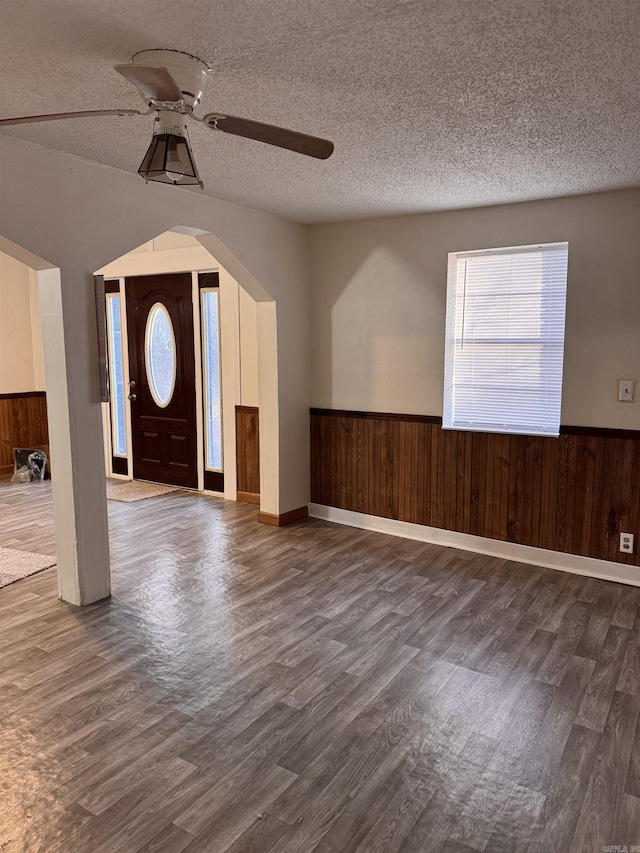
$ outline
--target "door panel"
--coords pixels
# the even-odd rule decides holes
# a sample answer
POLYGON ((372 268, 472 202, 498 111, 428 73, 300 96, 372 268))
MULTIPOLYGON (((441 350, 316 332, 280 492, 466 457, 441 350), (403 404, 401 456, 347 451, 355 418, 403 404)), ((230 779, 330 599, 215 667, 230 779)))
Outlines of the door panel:
POLYGON ((133 474, 136 478, 174 485, 197 488, 197 456, 194 340, 191 273, 178 273, 126 278, 127 315, 131 388, 131 413, 133 444, 133 474))

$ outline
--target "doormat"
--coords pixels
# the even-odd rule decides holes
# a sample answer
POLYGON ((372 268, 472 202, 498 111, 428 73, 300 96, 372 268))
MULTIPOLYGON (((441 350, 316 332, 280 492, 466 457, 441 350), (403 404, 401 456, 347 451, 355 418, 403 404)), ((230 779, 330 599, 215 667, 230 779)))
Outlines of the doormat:
POLYGON ((107 486, 107 499, 122 502, 135 502, 146 499, 175 492, 182 491, 181 487, 162 485, 138 481, 128 481, 120 483, 109 483, 107 486))
POLYGON ((0 547, 0 588, 7 586, 17 581, 56 565, 57 558, 48 555, 0 547))

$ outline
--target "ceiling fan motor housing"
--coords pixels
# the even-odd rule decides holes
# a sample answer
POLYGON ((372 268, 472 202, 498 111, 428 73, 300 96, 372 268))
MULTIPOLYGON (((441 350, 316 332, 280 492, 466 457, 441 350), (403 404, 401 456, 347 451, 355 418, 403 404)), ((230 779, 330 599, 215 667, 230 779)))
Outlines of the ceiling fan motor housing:
POLYGON ((194 109, 200 102, 205 79, 210 69, 204 61, 190 54, 180 51, 161 49, 151 49, 138 52, 132 58, 132 64, 136 65, 154 67, 165 67, 170 72, 182 94, 185 103, 190 109, 194 109))
POLYGON ((186 120, 185 116, 178 112, 167 110, 159 110, 154 123, 153 132, 154 136, 161 134, 168 134, 188 138, 186 120))

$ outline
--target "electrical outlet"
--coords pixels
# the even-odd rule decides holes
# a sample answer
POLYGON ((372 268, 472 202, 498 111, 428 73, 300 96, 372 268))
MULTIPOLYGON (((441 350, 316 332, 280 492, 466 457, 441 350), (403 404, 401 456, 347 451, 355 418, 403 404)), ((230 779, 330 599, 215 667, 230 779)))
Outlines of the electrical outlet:
POLYGON ((618 398, 619 402, 634 402, 635 380, 631 379, 624 379, 619 381, 618 398))
POLYGON ((619 550, 624 553, 632 554, 634 550, 634 535, 630 533, 620 532, 620 546, 619 550))

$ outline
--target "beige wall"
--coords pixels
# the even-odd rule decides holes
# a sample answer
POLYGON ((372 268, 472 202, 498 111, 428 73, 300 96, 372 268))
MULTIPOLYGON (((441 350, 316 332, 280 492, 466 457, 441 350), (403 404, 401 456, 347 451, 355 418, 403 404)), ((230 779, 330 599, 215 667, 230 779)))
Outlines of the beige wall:
POLYGON ((640 429, 640 389, 636 381, 636 403, 617 402, 617 383, 620 378, 640 379, 640 190, 627 190, 512 205, 324 225, 311 228, 312 288, 312 406, 357 410, 442 415, 447 252, 568 240, 569 260, 562 416, 563 424, 640 429))
POLYGON ((38 291, 30 268, 5 253, 0 252, 0 393, 20 393, 44 390, 44 368, 38 291))

